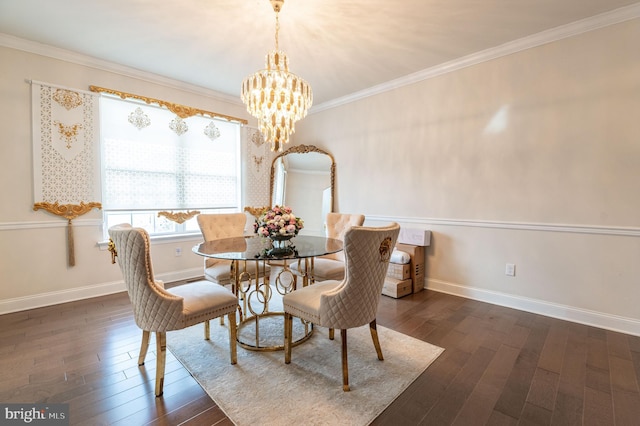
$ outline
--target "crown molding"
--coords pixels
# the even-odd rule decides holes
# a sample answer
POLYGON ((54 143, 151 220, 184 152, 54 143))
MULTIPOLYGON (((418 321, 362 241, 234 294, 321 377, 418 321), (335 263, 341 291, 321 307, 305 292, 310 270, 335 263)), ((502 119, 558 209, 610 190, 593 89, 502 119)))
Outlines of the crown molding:
MULTIPOLYGON (((429 68, 338 98, 314 106, 310 109, 309 115, 389 91, 467 67, 577 35, 640 17, 640 2, 548 30, 481 51, 429 68)), ((194 85, 117 64, 74 52, 0 33, 0 46, 3 46, 118 74, 201 95, 205 95, 215 99, 237 105, 241 105, 239 98, 194 85)))
POLYGON ((380 84, 312 107, 308 114, 312 114, 340 106, 428 79, 498 58, 560 40, 605 27, 640 17, 640 2, 630 5, 554 28, 471 54, 380 84))
POLYGON ((243 105, 238 97, 232 96, 199 86, 161 76, 153 73, 147 72, 75 52, 41 43, 35 42, 10 35, 4 33, 0 33, 0 46, 6 47, 76 64, 128 77, 142 80, 179 90, 209 97, 220 101, 237 105, 243 105))

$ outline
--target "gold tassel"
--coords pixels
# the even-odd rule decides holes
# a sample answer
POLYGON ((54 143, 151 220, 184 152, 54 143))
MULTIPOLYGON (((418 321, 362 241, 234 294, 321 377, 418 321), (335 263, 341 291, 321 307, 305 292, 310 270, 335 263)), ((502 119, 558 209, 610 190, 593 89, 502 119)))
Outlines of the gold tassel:
POLYGON ((72 267, 75 266, 74 244, 73 237, 73 233, 72 222, 69 218, 67 228, 68 259, 68 266, 72 267))
POLYGON ((82 202, 78 205, 71 204, 61 205, 57 202, 53 203, 45 202, 34 203, 33 210, 35 211, 43 209, 55 215, 63 217, 68 220, 67 231, 68 259, 68 266, 72 267, 75 266, 74 245, 73 240, 72 219, 74 219, 89 212, 92 208, 102 209, 101 203, 95 202, 86 203, 82 202))

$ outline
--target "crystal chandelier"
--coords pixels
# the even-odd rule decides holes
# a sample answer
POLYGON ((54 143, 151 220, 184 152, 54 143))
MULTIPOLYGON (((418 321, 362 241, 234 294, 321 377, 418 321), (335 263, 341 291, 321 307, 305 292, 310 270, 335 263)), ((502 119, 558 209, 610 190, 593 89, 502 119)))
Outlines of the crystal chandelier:
POLYGON ((269 0, 276 14, 275 49, 266 55, 266 69, 260 70, 246 78, 242 83, 241 100, 246 104, 248 112, 258 119, 260 129, 266 141, 270 143, 272 151, 283 151, 283 145, 289 142, 289 135, 295 131, 295 122, 305 117, 313 101, 312 89, 305 80, 289 72, 289 61, 287 55, 279 49, 278 43, 279 23, 278 15, 285 0, 269 0))

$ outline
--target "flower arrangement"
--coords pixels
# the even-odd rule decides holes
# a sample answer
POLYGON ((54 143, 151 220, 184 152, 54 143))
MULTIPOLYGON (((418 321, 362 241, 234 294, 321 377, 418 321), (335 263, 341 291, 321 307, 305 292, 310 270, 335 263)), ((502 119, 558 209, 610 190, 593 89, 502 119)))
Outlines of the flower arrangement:
POLYGON ((263 212, 258 218, 254 224, 254 232, 262 236, 273 238, 290 238, 296 235, 304 226, 304 221, 293 214, 291 207, 274 205, 274 207, 263 212))

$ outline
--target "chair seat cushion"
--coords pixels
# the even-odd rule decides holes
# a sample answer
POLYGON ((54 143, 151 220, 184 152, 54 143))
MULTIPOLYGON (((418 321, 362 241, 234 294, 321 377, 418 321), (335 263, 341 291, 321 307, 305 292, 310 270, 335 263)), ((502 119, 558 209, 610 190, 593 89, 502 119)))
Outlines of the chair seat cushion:
POLYGON ((204 269, 204 274, 206 279, 215 283, 222 285, 228 285, 231 281, 230 272, 231 266, 231 262, 222 261, 215 264, 204 269))
POLYGON ((184 327, 201 322, 207 318, 219 316, 235 311, 238 304, 237 297, 230 291, 224 287, 203 280, 177 286, 168 290, 170 293, 183 298, 183 313, 184 327))
POLYGON ((327 281, 318 283, 299 289, 287 294, 283 298, 283 303, 284 311, 318 325, 322 326, 320 315, 320 294, 331 291, 341 284, 339 281, 327 281))
MULTIPOLYGON (((316 258, 314 261, 314 277, 315 281, 338 280, 344 279, 345 271, 344 262, 326 258, 316 258)), ((300 272, 304 271, 304 266, 301 266, 302 271, 298 270, 298 264, 296 263, 291 265, 292 271, 300 272)))
MULTIPOLYGON (((204 273, 205 279, 221 285, 226 285, 231 284, 231 266, 232 262, 220 261, 204 269, 204 273)), ((255 277, 255 265, 248 261, 247 267, 252 277, 255 277)), ((270 276, 270 266, 266 264, 265 272, 266 276, 270 276)), ((259 276, 263 277, 262 269, 262 265, 260 265, 259 272, 259 276)))

